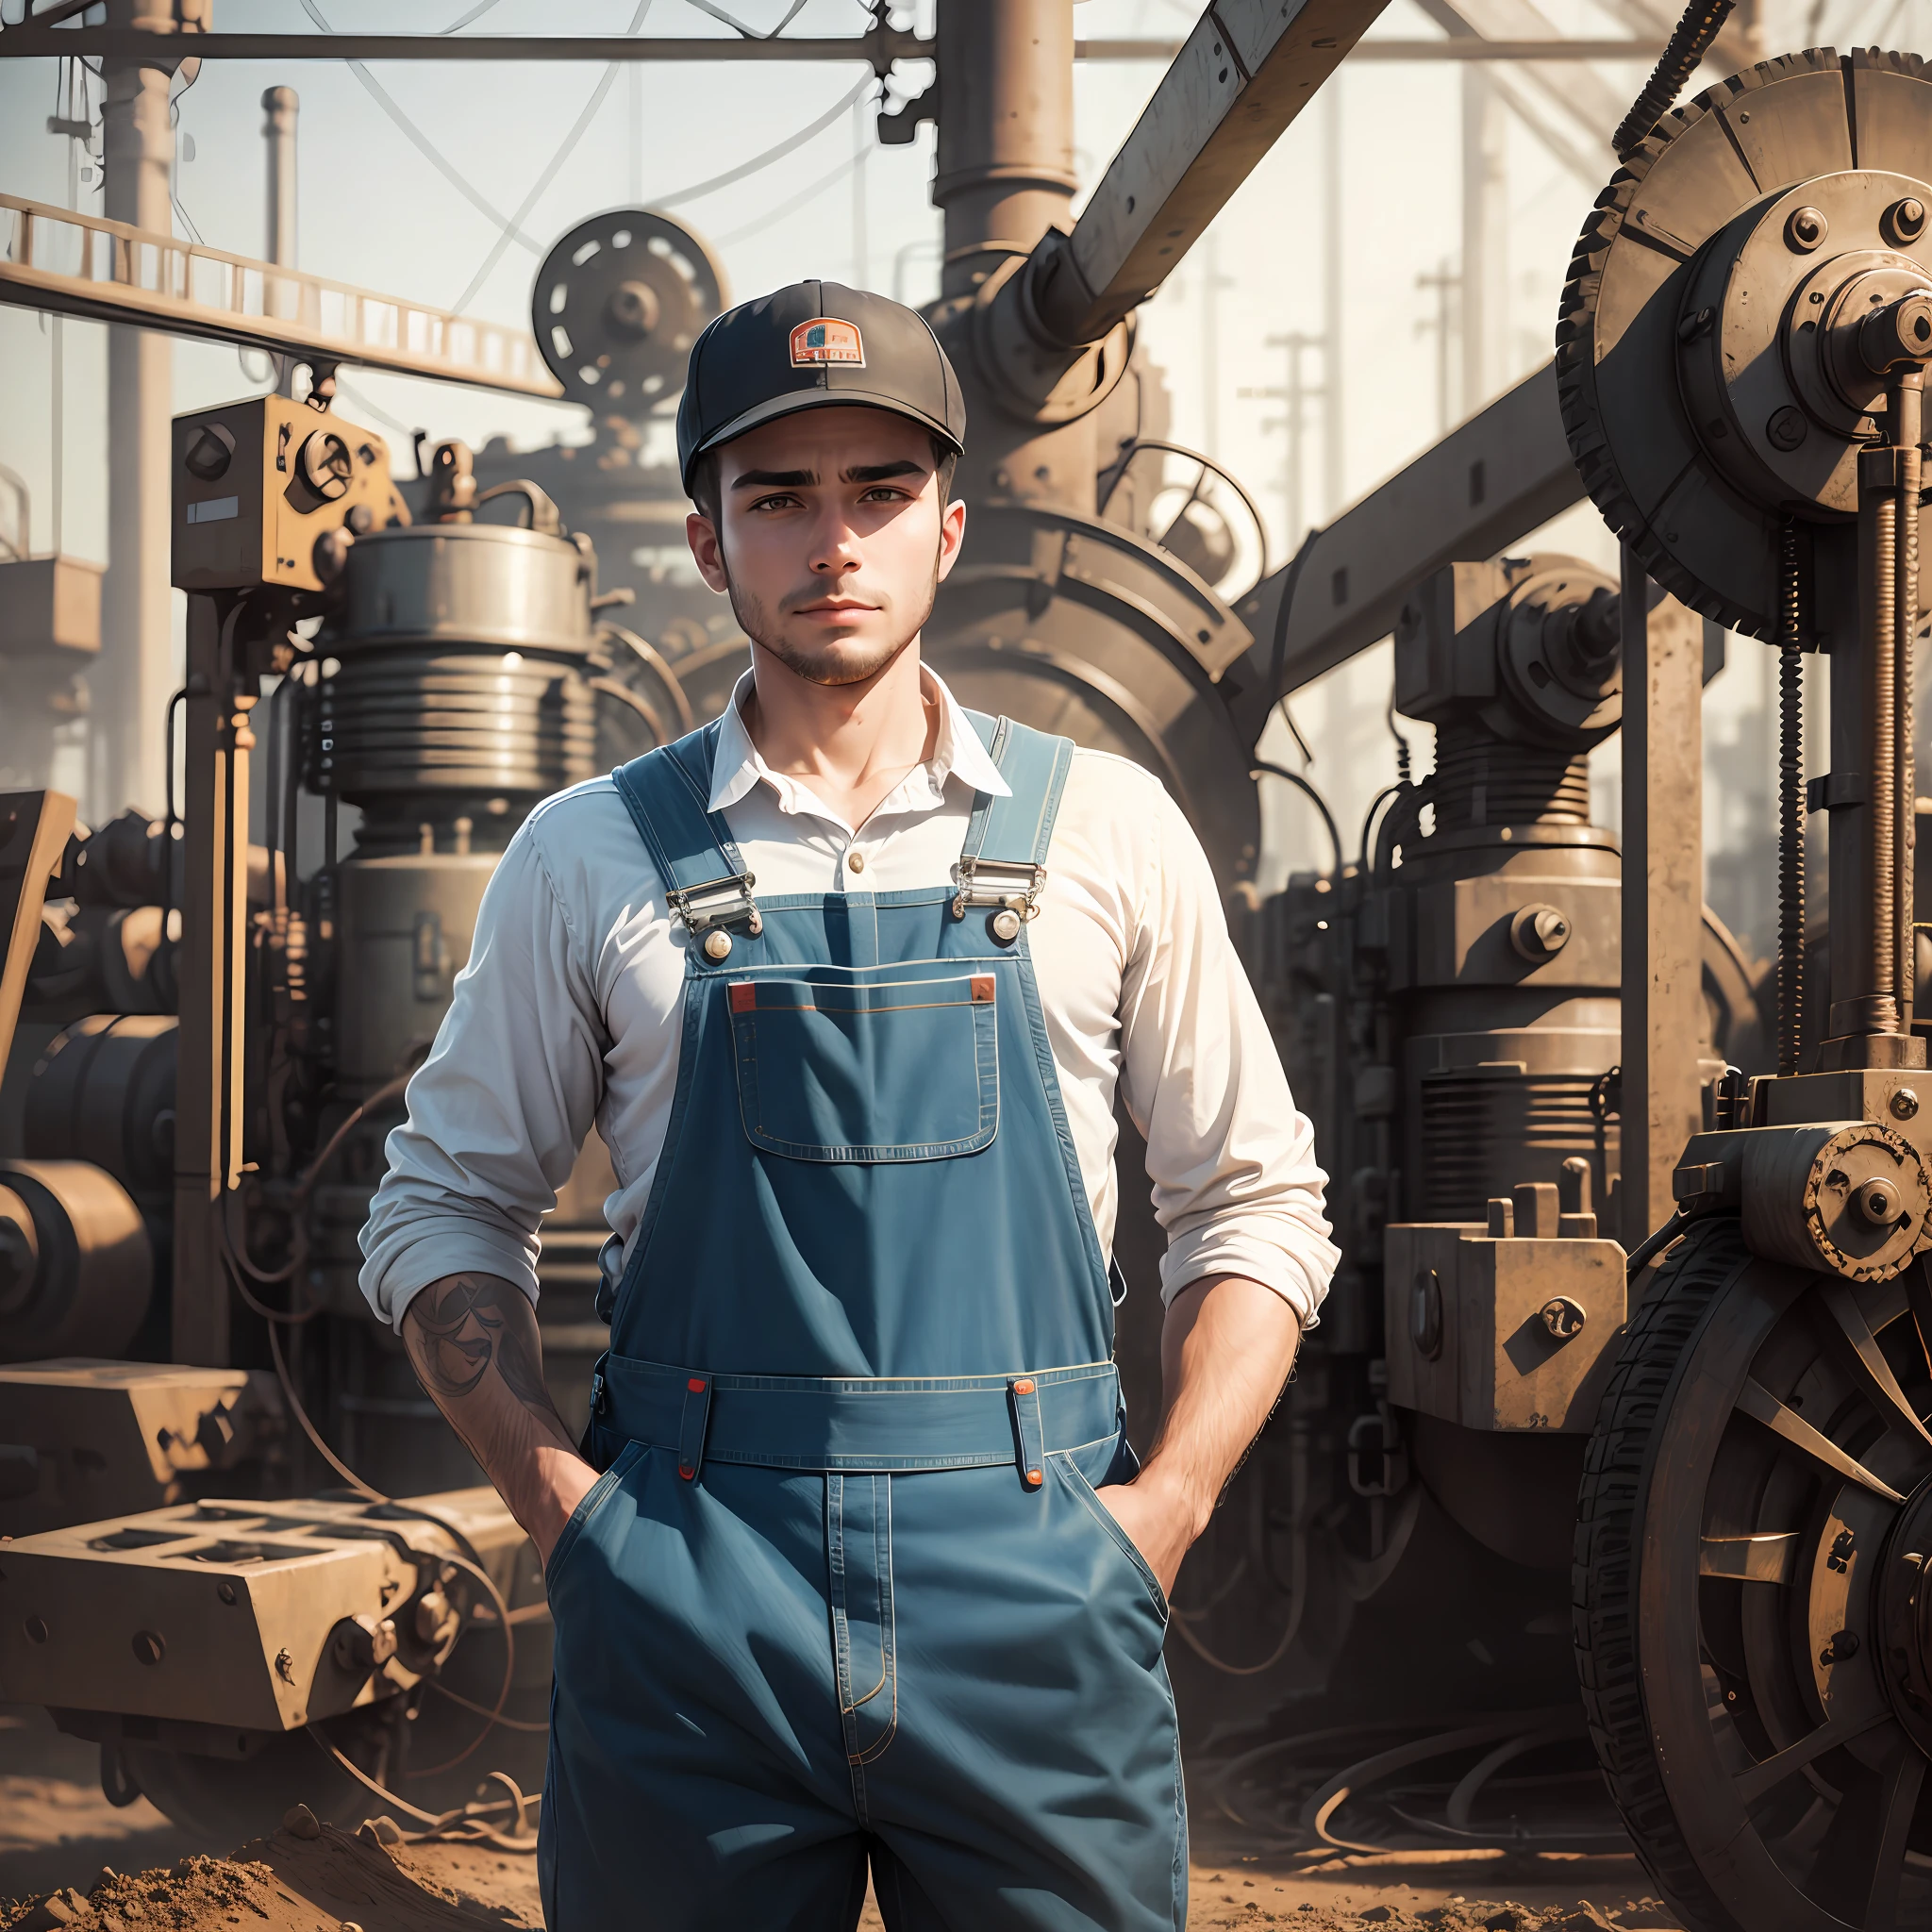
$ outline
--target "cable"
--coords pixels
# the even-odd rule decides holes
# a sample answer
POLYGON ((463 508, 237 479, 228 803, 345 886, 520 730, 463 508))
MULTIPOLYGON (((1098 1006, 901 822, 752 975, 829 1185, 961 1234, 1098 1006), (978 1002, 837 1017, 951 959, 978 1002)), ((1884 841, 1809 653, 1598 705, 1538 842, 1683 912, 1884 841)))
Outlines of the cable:
POLYGON ((1257 761, 1251 765, 1251 777, 1258 777, 1264 774, 1283 779, 1305 794, 1314 806, 1324 824, 1332 851, 1332 875, 1340 879, 1344 864, 1343 851, 1338 826, 1331 810, 1316 787, 1303 776, 1284 767, 1266 761, 1257 761))
MULTIPOLYGON (((540 174, 511 220, 511 228, 517 230, 575 150, 603 104, 617 75, 620 63, 613 61, 608 63, 587 104, 550 161, 540 174)), ((506 230, 492 246, 459 299, 453 306, 453 313, 462 314, 491 274, 508 243, 510 230, 506 230)), ((636 36, 649 11, 653 0, 640 0, 625 34, 636 36)))
POLYGON ((717 176, 655 200, 650 204, 655 209, 667 210, 726 187, 786 157, 830 125, 877 84, 869 73, 828 110, 775 146, 717 176))
POLYGON ((807 0, 794 0, 782 20, 767 33, 759 34, 708 0, 686 0, 696 9, 732 27, 744 38, 750 40, 776 40, 803 9, 807 0))
POLYGON ((734 245, 760 232, 799 210, 854 171, 866 157, 856 154, 842 161, 828 174, 789 200, 737 229, 712 239, 715 246, 723 247, 734 245))
POLYGON ((1690 0, 1642 90, 1612 138, 1611 146, 1620 160, 1626 160, 1671 108, 1733 10, 1734 0, 1690 0))

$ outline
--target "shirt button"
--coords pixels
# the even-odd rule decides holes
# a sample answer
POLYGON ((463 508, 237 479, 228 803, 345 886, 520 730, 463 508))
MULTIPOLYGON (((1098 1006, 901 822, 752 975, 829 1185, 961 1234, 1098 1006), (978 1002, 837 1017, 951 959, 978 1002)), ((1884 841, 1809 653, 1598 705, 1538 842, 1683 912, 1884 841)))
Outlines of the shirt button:
POLYGON ((848 853, 846 861, 850 870, 855 873, 862 872, 865 867, 864 855, 855 848, 848 853))

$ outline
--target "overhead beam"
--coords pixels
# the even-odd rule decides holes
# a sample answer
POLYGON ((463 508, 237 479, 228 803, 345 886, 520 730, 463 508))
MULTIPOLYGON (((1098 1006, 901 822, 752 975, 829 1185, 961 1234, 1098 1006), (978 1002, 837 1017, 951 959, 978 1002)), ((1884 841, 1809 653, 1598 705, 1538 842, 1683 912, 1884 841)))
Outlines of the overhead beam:
POLYGON ((1069 238, 1048 236, 1035 251, 1026 292, 1036 334, 1067 345, 1098 341, 1159 286, 1382 11, 1388 0, 1219 0, 1204 11, 1096 188, 1069 238))
MULTIPOLYGON (((165 37, 177 58, 279 62, 297 60, 434 60, 635 62, 862 61, 883 75, 896 61, 933 58, 934 42, 910 31, 879 26, 861 36, 786 39, 555 35, 204 32, 165 37)), ((0 30, 0 58, 33 58, 153 55, 158 36, 148 30, 100 26, 45 27, 27 25, 0 30)))
MULTIPOLYGON (((741 61, 864 62, 882 75, 897 61, 935 58, 934 41, 884 28, 875 36, 733 40, 728 38, 358 33, 199 33, 178 52, 199 59, 258 61, 360 60, 532 62, 730 62, 741 61)), ((1486 40, 1466 37, 1455 39, 1382 38, 1359 41, 1349 57, 1354 62, 1507 61, 1656 61, 1663 42, 1650 39, 1486 40)), ((0 30, 0 58, 100 58, 154 52, 154 36, 138 29, 22 26, 0 30)), ((1185 43, 1177 41, 1124 38, 1075 41, 1074 58, 1086 61, 1170 63, 1185 43)))
POLYGON ((0 303, 93 321, 125 324, 317 363, 340 363, 551 400, 563 394, 527 330, 480 321, 293 269, 183 242, 176 237, 0 193, 0 303))
POLYGON ((1490 558, 1581 499, 1584 492, 1560 421, 1554 363, 1507 391, 1307 540, 1291 562, 1264 580, 1236 608, 1257 641, 1223 680, 1245 742, 1257 741, 1276 701, 1391 634, 1411 587, 1445 563, 1490 558))

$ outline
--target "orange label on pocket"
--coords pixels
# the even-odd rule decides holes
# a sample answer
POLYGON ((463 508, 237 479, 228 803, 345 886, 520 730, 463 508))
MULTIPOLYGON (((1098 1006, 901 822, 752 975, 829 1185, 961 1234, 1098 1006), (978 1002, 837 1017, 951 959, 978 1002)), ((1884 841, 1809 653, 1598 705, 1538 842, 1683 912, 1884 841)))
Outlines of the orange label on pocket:
POLYGON ((972 1003, 992 1003, 995 998, 995 980, 992 974, 971 975, 970 986, 972 1003))

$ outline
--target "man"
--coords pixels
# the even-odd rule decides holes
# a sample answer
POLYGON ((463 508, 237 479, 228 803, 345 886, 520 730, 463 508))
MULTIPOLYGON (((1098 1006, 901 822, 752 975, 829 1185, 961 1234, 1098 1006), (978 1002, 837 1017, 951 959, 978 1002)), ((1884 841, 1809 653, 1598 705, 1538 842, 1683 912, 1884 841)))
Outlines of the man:
POLYGON ((956 375, 922 318, 876 296, 809 281, 721 316, 695 343, 677 425, 693 558, 753 640, 751 668, 718 724, 540 807, 506 853, 364 1236, 366 1293, 544 1557, 557 1641, 541 1874, 551 1928, 851 1927, 870 1873, 891 1928, 1176 1928, 1186 1920, 1185 1814, 1173 1705, 1160 1654, 1174 1572, 1279 1392, 1334 1265, 1309 1139, 1231 945, 1205 857, 1160 784, 1133 765, 959 708, 920 658, 919 635, 967 527, 947 489, 966 427, 956 375), (581 1457, 542 1387, 535 1319, 537 1229, 594 1118, 613 1158, 610 1339, 581 1457), (1116 1091, 1146 1134, 1156 1208, 1166 1228, 1165 1418, 1139 1474, 1119 1407, 1109 1269, 1116 1091))

